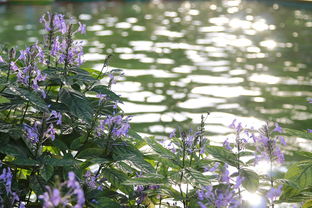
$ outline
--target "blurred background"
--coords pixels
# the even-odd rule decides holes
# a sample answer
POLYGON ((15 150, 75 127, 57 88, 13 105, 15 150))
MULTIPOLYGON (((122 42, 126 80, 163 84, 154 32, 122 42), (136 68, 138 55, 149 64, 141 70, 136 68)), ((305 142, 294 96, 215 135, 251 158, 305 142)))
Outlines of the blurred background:
POLYGON ((43 30, 38 18, 46 11, 55 11, 75 16, 87 25, 87 35, 77 37, 85 42, 85 67, 92 67, 100 70, 107 54, 114 54, 110 64, 111 68, 119 68, 124 70, 125 76, 113 89, 124 98, 123 110, 128 114, 133 115, 132 124, 134 129, 144 134, 160 136, 167 134, 178 126, 189 128, 192 123, 199 123, 201 115, 209 112, 206 128, 214 138, 223 137, 231 131, 227 126, 236 118, 249 126, 257 127, 267 120, 279 122, 281 126, 301 130, 312 128, 311 104, 306 101, 312 97, 312 38, 312 3, 308 1, 258 1, 236 0, 186 1, 88 1, 76 0, 68 1, 38 0, 28 1, 22 0, 0 1, 0 42, 12 46, 17 45, 22 48, 37 40, 41 41, 43 30))

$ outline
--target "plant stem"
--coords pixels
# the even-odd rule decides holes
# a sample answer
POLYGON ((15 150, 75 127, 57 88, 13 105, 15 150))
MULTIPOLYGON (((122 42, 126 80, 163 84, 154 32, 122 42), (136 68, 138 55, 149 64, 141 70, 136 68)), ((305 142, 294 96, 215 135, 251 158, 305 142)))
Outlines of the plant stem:
POLYGON ((26 115, 27 111, 29 107, 29 100, 26 105, 26 108, 25 109, 21 120, 20 123, 21 125, 24 121, 24 119, 26 115))

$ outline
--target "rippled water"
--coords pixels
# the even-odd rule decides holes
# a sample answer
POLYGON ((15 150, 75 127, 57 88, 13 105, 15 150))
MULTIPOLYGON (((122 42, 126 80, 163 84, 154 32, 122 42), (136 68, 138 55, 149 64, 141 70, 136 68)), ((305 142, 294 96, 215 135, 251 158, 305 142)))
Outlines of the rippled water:
POLYGON ((60 3, 44 6, 0 5, 0 41, 24 46, 40 37, 38 19, 44 11, 53 9, 66 12, 79 18, 88 25, 87 36, 81 37, 86 43, 85 57, 87 61, 86 66, 100 69, 106 54, 114 54, 111 67, 124 69, 126 75, 114 89, 125 98, 123 109, 128 113, 135 115, 133 122, 134 128, 141 132, 158 135, 168 132, 178 125, 189 127, 191 122, 199 123, 201 113, 210 112, 207 129, 214 134, 226 134, 230 130, 226 127, 235 117, 251 125, 257 126, 261 121, 268 120, 278 121, 283 126, 301 129, 311 128, 312 114, 307 113, 311 110, 306 98, 312 98, 311 76, 312 72, 312 38, 312 7, 305 8, 301 5, 286 6, 282 4, 253 1, 225 1, 214 0, 195 2, 151 2, 131 3, 101 2, 78 4, 70 4, 60 3))

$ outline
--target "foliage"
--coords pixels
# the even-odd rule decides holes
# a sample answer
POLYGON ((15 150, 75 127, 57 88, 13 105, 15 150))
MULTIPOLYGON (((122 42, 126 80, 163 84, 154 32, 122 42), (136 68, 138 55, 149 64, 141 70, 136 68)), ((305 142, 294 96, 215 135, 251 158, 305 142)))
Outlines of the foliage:
MULTIPOLYGON (((262 196, 266 204, 273 208, 276 203, 285 202, 301 202, 306 200, 304 207, 310 207, 312 192, 312 155, 308 152, 301 153, 307 159, 291 166, 283 179, 282 173, 274 174, 274 167, 284 162, 284 155, 281 150, 281 146, 286 144, 282 136, 283 130, 276 122, 274 127, 268 123, 259 130, 245 127, 235 120, 230 126, 236 132, 231 141, 226 139, 222 146, 212 145, 206 135, 204 115, 198 131, 178 129, 171 133, 168 139, 160 140, 153 137, 142 138, 130 129, 130 117, 124 115, 118 104, 122 102, 121 98, 111 91, 111 87, 116 81, 116 77, 121 75, 120 70, 107 70, 110 55, 105 61, 101 71, 81 68, 83 49, 81 43, 74 40, 75 33, 85 33, 85 25, 72 19, 68 20, 62 15, 46 13, 40 20, 44 25, 46 32, 42 43, 37 43, 19 52, 15 48, 3 50, 0 59, 0 136, 2 144, 0 148, 1 165, 0 170, 0 207, 117 207, 151 207, 160 206, 173 207, 177 206, 190 207, 249 207, 244 194, 251 192, 262 196), (254 167, 261 161, 266 161, 269 166, 269 172, 263 173, 256 172, 254 167), (282 187, 284 192, 279 199, 282 187)), ((286 130, 288 134, 312 139, 310 134, 292 130, 286 130)))

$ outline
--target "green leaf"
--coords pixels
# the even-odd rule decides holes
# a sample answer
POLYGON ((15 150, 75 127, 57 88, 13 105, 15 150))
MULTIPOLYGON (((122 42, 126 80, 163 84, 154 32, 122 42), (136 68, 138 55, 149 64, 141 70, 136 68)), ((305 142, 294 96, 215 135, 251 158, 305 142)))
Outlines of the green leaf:
POLYGON ((0 145, 0 152, 8 155, 16 157, 27 158, 28 156, 28 150, 22 146, 18 145, 9 144, 5 145, 0 145))
POLYGON ((48 181, 54 174, 54 167, 51 165, 45 164, 47 165, 42 166, 42 168, 40 170, 40 174, 45 181, 48 181))
POLYGON ((49 163, 50 165, 55 167, 58 166, 72 166, 79 165, 81 162, 77 160, 73 159, 66 159, 60 158, 62 159, 52 158, 47 158, 46 160, 48 165, 49 163))
POLYGON ((121 207, 118 203, 107 197, 103 197, 99 198, 96 198, 96 203, 95 203, 91 205, 95 208, 119 208, 121 207))
POLYGON ((46 112, 49 112, 49 110, 48 106, 42 98, 36 92, 32 91, 31 91, 27 89, 20 88, 16 86, 10 86, 9 89, 17 95, 24 99, 24 100, 28 101, 35 107, 39 110, 46 112))
POLYGON ((124 182, 124 184, 129 185, 164 185, 169 182, 161 175, 157 174, 145 174, 141 176, 129 179, 128 180, 124 182))
POLYGON ((145 172, 155 172, 155 171, 152 165, 146 161, 145 162, 144 156, 140 151, 135 148, 130 144, 125 144, 127 145, 114 145, 112 149, 113 157, 114 160, 119 161, 129 162, 133 167, 136 167, 141 170, 145 172))
POLYGON ((19 157, 14 160, 15 161, 10 162, 11 164, 19 166, 37 166, 40 164, 36 161, 31 159, 23 158, 19 158, 19 157))
POLYGON ((88 148, 83 150, 76 156, 79 158, 91 159, 92 158, 98 158, 102 156, 104 156, 105 150, 101 148, 88 148))
POLYGON ((303 189, 309 186, 312 186, 312 161, 310 160, 305 160, 307 161, 303 161, 296 163, 289 168, 287 173, 285 174, 285 178, 297 183, 300 188, 303 189))
POLYGON ((206 147, 206 151, 212 155, 215 158, 221 161, 222 162, 226 163, 232 166, 237 167, 238 165, 237 158, 235 154, 229 151, 222 147, 218 146, 212 146, 210 145, 206 147))
POLYGON ((240 172, 240 176, 244 178, 243 183, 242 182, 243 187, 247 189, 248 191, 253 192, 257 191, 257 190, 259 186, 259 178, 258 174, 251 170, 247 169, 241 169, 240 172))
POLYGON ((172 152, 169 150, 165 148, 154 139, 156 138, 146 138, 146 141, 149 146, 157 153, 162 157, 169 159, 173 161, 178 165, 180 162, 176 155, 172 152))
POLYGON ((70 145, 70 149, 77 150, 82 146, 83 146, 83 144, 86 138, 84 137, 86 136, 81 136, 73 140, 71 144, 70 145))
POLYGON ((89 123, 91 123, 93 116, 93 110, 91 105, 87 99, 86 97, 85 97, 81 94, 70 90, 65 88, 63 88, 60 93, 60 99, 68 108, 71 114, 89 123))
POLYGON ((302 208, 311 208, 312 206, 312 200, 310 200, 306 201, 303 205, 302 208))
POLYGON ((212 178, 208 176, 203 175, 202 173, 194 169, 190 168, 187 168, 186 167, 184 176, 187 181, 193 185, 209 185, 212 183, 210 182, 212 178))
POLYGON ((2 96, 0 96, 0 104, 7 103, 9 103, 11 101, 7 98, 2 96))
POLYGON ((119 189, 124 192, 124 193, 129 194, 133 191, 132 187, 125 185, 127 184, 123 184, 128 178, 128 176, 124 173, 123 172, 113 168, 105 168, 104 170, 103 168, 102 174, 113 186, 119 189))
POLYGON ((284 129, 286 133, 286 134, 290 136, 294 136, 307 139, 312 140, 312 133, 309 133, 305 131, 301 131, 292 129, 288 129, 286 128, 284 129))
POLYGON ((108 96, 111 100, 115 101, 116 100, 120 100, 120 97, 109 89, 108 90, 107 86, 102 85, 98 85, 94 87, 89 91, 93 91, 100 94, 104 94, 108 96))

